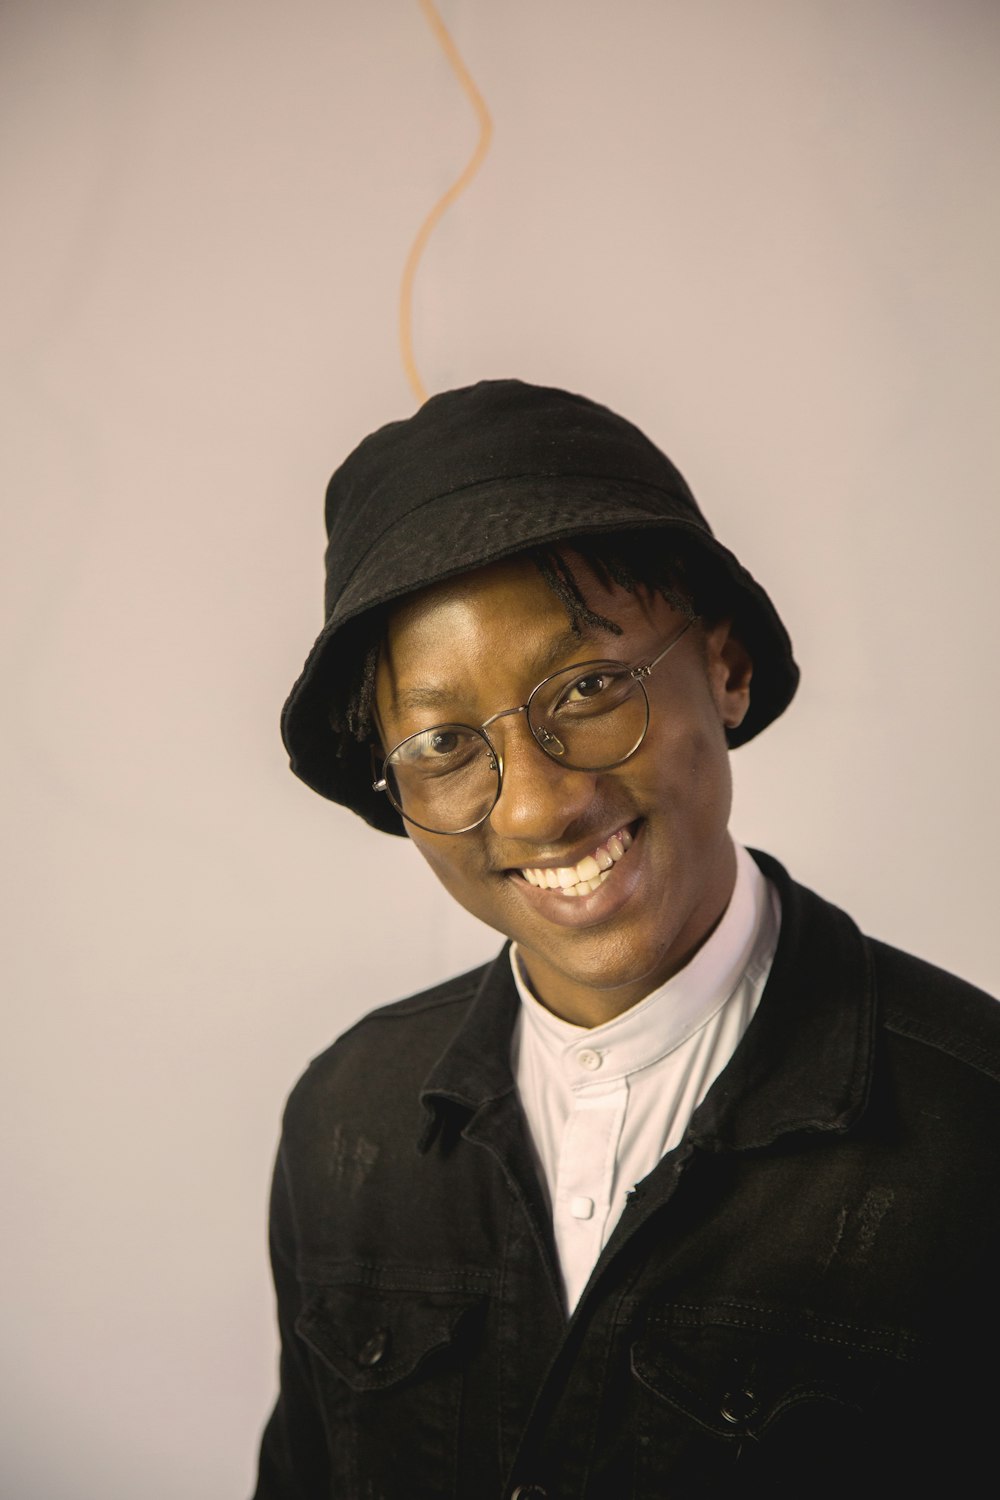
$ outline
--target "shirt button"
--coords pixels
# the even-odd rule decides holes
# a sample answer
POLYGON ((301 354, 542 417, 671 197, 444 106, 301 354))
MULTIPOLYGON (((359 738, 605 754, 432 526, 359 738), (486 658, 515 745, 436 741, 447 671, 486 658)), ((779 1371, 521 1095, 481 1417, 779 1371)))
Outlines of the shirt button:
POLYGON ((585 1196, 577 1196, 572 1199, 569 1205, 570 1214, 575 1218, 581 1220, 589 1219, 592 1215, 594 1210, 594 1200, 585 1196))
POLYGON ((577 1059, 579 1066, 587 1071, 596 1071, 602 1066, 602 1058, 600 1053, 593 1049, 586 1048, 581 1050, 577 1054, 577 1059))

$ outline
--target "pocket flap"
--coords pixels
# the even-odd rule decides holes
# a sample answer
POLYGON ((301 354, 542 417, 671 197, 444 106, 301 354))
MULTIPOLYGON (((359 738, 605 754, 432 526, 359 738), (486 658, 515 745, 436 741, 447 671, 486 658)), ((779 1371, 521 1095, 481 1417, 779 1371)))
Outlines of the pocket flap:
POLYGON ((775 1423, 803 1407, 822 1407, 857 1416, 871 1407, 909 1365, 914 1353, 905 1336, 887 1331, 823 1323, 806 1315, 798 1320, 763 1309, 723 1305, 703 1308, 673 1308, 667 1316, 651 1320, 631 1348, 632 1373, 647 1389, 719 1437, 761 1436, 775 1423))
POLYGON ((427 1360, 452 1346, 462 1319, 483 1298, 466 1293, 389 1290, 364 1286, 325 1287, 313 1290, 296 1322, 296 1333, 353 1391, 372 1391, 390 1387, 412 1375, 427 1360))

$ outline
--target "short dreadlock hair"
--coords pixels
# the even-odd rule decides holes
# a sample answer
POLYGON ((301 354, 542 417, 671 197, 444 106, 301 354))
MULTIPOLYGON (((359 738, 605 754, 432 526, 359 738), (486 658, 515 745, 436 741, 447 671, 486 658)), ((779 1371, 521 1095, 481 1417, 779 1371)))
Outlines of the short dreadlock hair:
MULTIPOLYGON (((604 587, 616 585, 632 595, 640 588, 657 594, 690 619, 700 617, 710 622, 726 613, 726 587, 720 567, 698 544, 676 537, 658 546, 649 530, 586 535, 528 549, 518 555, 533 561, 547 585, 564 605, 573 631, 582 636, 585 626, 622 634, 621 625, 589 608, 566 554, 570 551, 580 557, 604 587)), ((353 641, 354 669, 341 702, 332 706, 329 721, 341 747, 351 740, 362 742, 373 739, 375 679, 389 605, 371 611, 358 622, 353 641)))

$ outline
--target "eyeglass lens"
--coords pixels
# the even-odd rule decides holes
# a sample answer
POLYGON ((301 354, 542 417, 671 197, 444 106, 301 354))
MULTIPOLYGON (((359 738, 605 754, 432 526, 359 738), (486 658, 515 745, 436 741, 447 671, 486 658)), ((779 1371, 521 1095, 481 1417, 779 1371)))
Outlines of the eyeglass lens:
MULTIPOLYGON (((548 678, 533 691, 526 708, 529 727, 541 750, 568 769, 606 770, 627 760, 642 741, 648 722, 648 703, 643 686, 628 667, 615 663, 596 663, 583 674, 577 666, 548 678)), ((440 724, 412 736, 396 747, 386 761, 383 772, 392 801, 409 820, 430 832, 462 832, 485 820, 499 797, 501 770, 485 733, 464 724, 440 724)))

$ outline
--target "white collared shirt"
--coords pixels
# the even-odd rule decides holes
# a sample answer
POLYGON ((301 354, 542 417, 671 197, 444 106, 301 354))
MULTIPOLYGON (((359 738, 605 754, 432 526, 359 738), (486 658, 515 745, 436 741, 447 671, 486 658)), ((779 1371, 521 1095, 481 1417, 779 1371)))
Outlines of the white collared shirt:
POLYGON ((624 1207, 626 1195, 681 1140, 692 1114, 730 1059, 759 1003, 777 943, 781 912, 777 893, 745 850, 737 844, 737 876, 731 900, 716 929, 682 970, 631 1009, 596 1028, 577 1027, 541 1006, 527 988, 512 945, 511 963, 522 1003, 512 1042, 512 1066, 542 1181, 547 1191, 568 1309, 572 1311, 624 1207))

